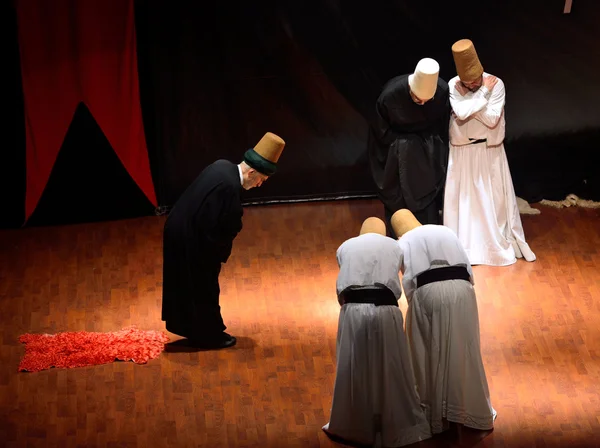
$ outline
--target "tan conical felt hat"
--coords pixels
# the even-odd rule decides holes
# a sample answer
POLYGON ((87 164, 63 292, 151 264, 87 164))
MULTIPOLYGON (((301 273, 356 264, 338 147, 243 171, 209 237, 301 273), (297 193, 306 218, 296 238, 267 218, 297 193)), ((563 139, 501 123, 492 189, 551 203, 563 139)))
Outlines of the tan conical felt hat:
POLYGON ((374 217, 368 217, 363 223, 360 230, 360 235, 367 233, 376 233, 381 235, 386 236, 387 232, 386 231, 386 226, 384 222, 380 218, 374 217))
POLYGON ((410 210, 404 209, 400 209, 393 214, 391 220, 391 224, 397 238, 399 238, 409 231, 422 225, 416 218, 410 210))
POLYGON ((264 175, 269 176, 273 175, 277 170, 277 163, 285 146, 285 142, 282 138, 275 134, 268 131, 254 147, 246 151, 244 155, 244 160, 248 165, 264 175))
POLYGON ((466 82, 475 82, 483 74, 484 70, 481 64, 472 41, 468 39, 463 39, 453 43, 452 50, 457 73, 461 81, 466 82))
POLYGON ((254 149, 259 155, 273 163, 277 163, 285 146, 285 142, 282 138, 275 134, 268 131, 255 146, 254 149))

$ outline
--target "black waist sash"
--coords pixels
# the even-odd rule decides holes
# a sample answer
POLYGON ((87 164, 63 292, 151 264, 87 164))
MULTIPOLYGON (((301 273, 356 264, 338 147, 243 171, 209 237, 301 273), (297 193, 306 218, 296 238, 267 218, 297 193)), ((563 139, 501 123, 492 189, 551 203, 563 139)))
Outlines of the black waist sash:
POLYGON ((341 292, 340 296, 344 301, 344 303, 364 303, 373 304, 377 306, 387 305, 398 306, 398 301, 394 294, 390 289, 383 285, 375 285, 371 287, 348 287, 341 292))
POLYGON ((477 144, 487 142, 487 139, 473 139, 469 138, 470 142, 469 145, 477 144))
POLYGON ((425 285, 429 283, 448 280, 463 280, 470 281, 470 276, 468 270, 462 266, 448 266, 441 268, 431 269, 420 274, 416 277, 417 288, 425 285))

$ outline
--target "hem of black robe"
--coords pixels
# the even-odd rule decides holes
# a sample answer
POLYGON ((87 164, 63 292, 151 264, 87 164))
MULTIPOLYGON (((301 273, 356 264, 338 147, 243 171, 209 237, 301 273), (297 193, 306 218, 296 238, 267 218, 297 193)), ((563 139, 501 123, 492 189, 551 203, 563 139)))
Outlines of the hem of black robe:
MULTIPOLYGON (((186 325, 175 322, 171 319, 163 319, 166 323, 166 330, 179 336, 181 336, 191 340, 198 340, 196 341, 219 339, 223 334, 227 328, 223 323, 219 324, 213 325, 213 329, 208 331, 204 330, 200 331, 196 328, 190 328, 186 325)), ((207 328, 206 323, 202 322, 195 324, 199 327, 207 328)))

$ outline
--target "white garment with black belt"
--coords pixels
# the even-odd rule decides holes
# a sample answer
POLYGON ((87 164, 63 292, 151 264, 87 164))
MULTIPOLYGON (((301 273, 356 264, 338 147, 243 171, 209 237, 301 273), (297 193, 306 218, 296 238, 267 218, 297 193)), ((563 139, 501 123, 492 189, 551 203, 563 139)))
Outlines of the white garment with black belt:
MULTIPOLYGON (((384 447, 398 447, 414 443, 431 437, 431 432, 418 396, 407 342, 403 327, 403 316, 398 306, 390 305, 377 306, 369 303, 343 303, 343 295, 339 299, 342 304, 338 321, 336 374, 330 419, 322 430, 347 442, 372 445, 377 442, 384 447)), ((397 300, 401 294, 399 275, 400 249, 395 239, 376 234, 364 234, 343 243, 336 253, 340 270, 337 282, 338 295, 350 286, 372 286, 376 284, 384 285, 397 300)))
POLYGON ((486 375, 481 355, 478 310, 476 297, 473 285, 463 280, 445 280, 424 285, 416 290, 407 310, 406 329, 418 392, 433 434, 441 432, 448 427, 443 419, 476 429, 489 430, 493 428, 496 412, 492 406, 486 375))
POLYGON ((439 433, 447 427, 445 420, 462 424, 477 429, 485 430, 493 428, 496 412, 492 406, 480 348, 479 318, 472 270, 465 252, 455 234, 445 226, 423 225, 407 232, 397 242, 402 251, 401 265, 402 281, 408 304, 406 320, 406 331, 418 393, 433 433, 439 433), (448 266, 464 267, 470 280, 446 280, 431 283, 418 287, 418 276, 424 272, 448 266))

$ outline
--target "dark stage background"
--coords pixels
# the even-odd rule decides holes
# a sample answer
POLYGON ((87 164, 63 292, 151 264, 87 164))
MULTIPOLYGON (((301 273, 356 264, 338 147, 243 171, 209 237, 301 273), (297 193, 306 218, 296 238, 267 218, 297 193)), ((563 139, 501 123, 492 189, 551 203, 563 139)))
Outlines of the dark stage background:
MULTIPOLYGON (((449 80, 455 73, 450 46, 464 36, 473 39, 485 70, 504 79, 507 90, 507 139, 505 143, 517 195, 533 203, 542 199, 562 199, 569 193, 600 201, 600 1, 574 0, 571 14, 563 14, 564 0, 542 0, 486 2, 320 0, 164 2, 156 0, 138 0, 135 15, 141 101, 152 176, 161 213, 168 209, 191 181, 208 164, 221 157, 235 161, 268 130, 280 134, 287 142, 278 173, 262 187, 246 193, 248 204, 288 200, 327 199, 372 195, 374 190, 366 157, 367 128, 380 89, 391 76, 412 72, 419 58, 430 56, 440 61, 442 79, 449 80)), ((132 181, 86 107, 81 105, 74 117, 44 193, 28 225, 54 224, 121 218, 155 213, 155 208, 132 181)), ((5 75, 4 92, 3 149, 0 155, 1 227, 18 227, 24 224, 25 150, 23 102, 15 8, 11 1, 2 0, 0 20, 5 33, 1 54, 5 75)))

